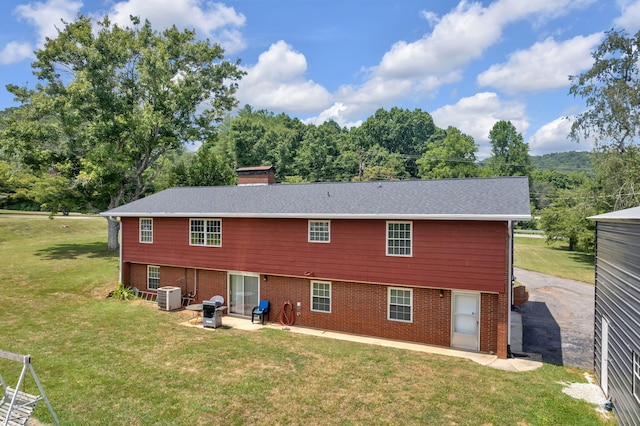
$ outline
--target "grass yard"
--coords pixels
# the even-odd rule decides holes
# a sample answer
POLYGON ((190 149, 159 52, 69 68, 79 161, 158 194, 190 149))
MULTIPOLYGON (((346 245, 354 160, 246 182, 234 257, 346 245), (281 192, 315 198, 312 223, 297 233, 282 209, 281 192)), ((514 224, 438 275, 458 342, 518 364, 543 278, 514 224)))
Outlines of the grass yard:
MULTIPOLYGON (((465 360, 289 333, 272 329, 250 332, 227 329, 198 329, 179 325, 192 315, 185 312, 162 312, 147 302, 123 302, 104 298, 118 281, 118 256, 106 253, 106 220, 34 217, 13 218, 0 214, 0 349, 34 356, 33 364, 62 425, 88 425, 323 424, 534 425, 590 425, 615 424, 614 420, 602 421, 591 405, 563 394, 561 382, 584 382, 583 370, 547 365, 533 372, 519 373, 500 371, 465 360)), ((16 385, 20 365, 0 359, 0 372, 10 384, 16 385)), ((34 416, 45 422, 52 422, 45 403, 40 403, 34 416)), ((35 384, 28 378, 24 391, 37 392, 35 384)))
POLYGON ((594 259, 593 255, 588 254, 575 251, 569 251, 566 243, 556 241, 551 244, 546 244, 544 238, 516 237, 514 247, 514 265, 519 268, 548 274, 564 278, 580 281, 591 284, 594 284, 594 259))

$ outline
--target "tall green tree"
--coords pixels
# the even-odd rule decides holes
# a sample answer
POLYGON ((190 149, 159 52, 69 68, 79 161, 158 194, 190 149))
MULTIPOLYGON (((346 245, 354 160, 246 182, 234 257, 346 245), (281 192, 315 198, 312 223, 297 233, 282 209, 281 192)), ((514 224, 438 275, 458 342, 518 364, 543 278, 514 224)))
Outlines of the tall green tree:
POLYGON ((640 135, 640 31, 633 36, 629 36, 623 31, 611 30, 592 55, 594 62, 591 68, 583 73, 570 77, 571 85, 569 93, 586 101, 586 110, 574 118, 570 135, 575 140, 590 139, 595 141, 594 166, 600 192, 598 196, 601 210, 615 210, 635 206, 640 202, 640 153, 637 142, 640 135))
POLYGON ((476 164, 476 154, 478 147, 475 143, 472 137, 464 134, 458 129, 454 127, 450 127, 445 131, 438 132, 427 141, 425 145, 425 152, 421 158, 417 161, 420 176, 425 179, 456 178, 473 177, 478 176, 478 168, 476 164))
POLYGON ((540 228, 544 230, 547 242, 556 241, 566 241, 569 250, 578 250, 587 251, 593 249, 595 238, 595 222, 586 218, 597 213, 592 200, 591 192, 584 186, 583 188, 558 191, 558 197, 554 205, 546 208, 542 211, 539 223, 540 228))
POLYGON ((170 181, 171 186, 207 186, 230 185, 236 182, 236 176, 235 172, 216 152, 215 146, 211 143, 207 144, 203 144, 198 150, 196 154, 185 158, 181 158, 173 168, 170 181))
POLYGON ((412 177, 418 177, 418 169, 416 162, 421 156, 424 151, 424 144, 436 131, 436 127, 430 114, 420 109, 410 110, 394 107, 389 110, 379 109, 359 127, 352 130, 355 144, 359 151, 370 152, 376 145, 393 154, 399 154, 405 158, 405 170, 412 177))
MULTIPOLYGON (((236 64, 224 60, 222 47, 208 41, 198 41, 193 30, 180 31, 175 26, 160 32, 154 31, 150 23, 132 17, 131 26, 123 27, 111 23, 108 16, 94 24, 90 18, 79 16, 76 21, 67 24, 36 53, 37 60, 31 65, 39 82, 34 90, 9 84, 8 89, 22 105, 11 119, 5 137, 21 154, 44 174, 54 168, 65 171, 69 184, 82 190, 85 197, 98 209, 113 208, 136 199, 143 195, 154 178, 154 164, 168 152, 179 148, 189 141, 207 141, 215 131, 215 125, 236 103, 234 96, 242 72, 236 64)), ((118 222, 109 219, 108 249, 117 250, 118 222)))
POLYGON ((335 180, 336 172, 336 162, 339 156, 338 145, 338 140, 343 137, 343 131, 335 121, 328 121, 318 126, 310 125, 305 133, 295 159, 298 170, 297 175, 302 177, 303 180, 308 182, 323 181, 330 181, 335 180))
POLYGON ((490 172, 494 176, 529 176, 533 169, 533 163, 529 155, 529 147, 524 141, 522 136, 516 129, 510 121, 501 120, 496 123, 489 133, 489 138, 492 148, 492 156, 488 161, 487 166, 490 172))

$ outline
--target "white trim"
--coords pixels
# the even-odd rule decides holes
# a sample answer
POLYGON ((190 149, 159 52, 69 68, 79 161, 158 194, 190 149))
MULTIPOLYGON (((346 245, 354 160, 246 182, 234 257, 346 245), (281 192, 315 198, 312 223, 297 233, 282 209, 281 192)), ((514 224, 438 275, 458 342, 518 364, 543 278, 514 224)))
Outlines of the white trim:
POLYGON ((473 291, 457 290, 453 289, 451 296, 451 333, 450 338, 452 347, 457 348, 465 349, 480 350, 480 336, 481 332, 480 328, 481 322, 481 307, 482 303, 481 296, 482 292, 473 291), (455 295, 473 295, 477 297, 477 301, 476 330, 476 348, 469 348, 458 346, 454 346, 455 322, 455 295))
MULTIPOLYGON (((413 288, 401 287, 393 287, 389 286, 387 293, 387 320, 392 321, 406 323, 413 323, 414 314, 413 313, 414 309, 413 298, 413 288), (410 303, 409 305, 410 309, 410 314, 411 320, 403 320, 399 319, 391 318, 391 290, 408 291, 409 295, 410 303)), ((401 306, 406 306, 405 304, 401 306)))
MULTIPOLYGON (((308 242, 311 243, 330 243, 331 241, 331 221, 326 219, 320 220, 308 219, 308 228, 307 226, 308 234, 308 242), (311 237, 311 224, 313 223, 325 223, 327 224, 327 228, 328 240, 312 240, 311 237)), ((315 231, 313 232, 317 232, 319 231, 315 231)))
POLYGON ((475 214, 369 214, 360 213, 356 214, 343 213, 339 214, 331 213, 256 213, 244 212, 240 213, 232 212, 178 212, 174 213, 166 212, 129 212, 115 213, 104 212, 99 215, 106 217, 158 217, 181 218, 249 218, 302 219, 384 219, 401 221, 420 220, 435 220, 506 221, 510 220, 515 221, 524 221, 531 220, 532 215, 503 215, 497 214, 493 215, 475 214))
POLYGON ((412 221, 386 221, 385 230, 385 252, 386 256, 393 257, 413 257, 413 237, 414 229, 412 221), (389 253, 389 239, 390 241, 389 232, 389 226, 392 224, 409 225, 409 234, 410 232, 409 241, 409 254, 399 254, 389 253))
MULTIPOLYGON (((203 218, 195 217, 189 219, 189 223, 188 236, 189 246, 202 247, 222 247, 222 243, 223 235, 222 228, 223 226, 221 218, 203 218), (221 222, 219 224, 220 230, 219 234, 220 240, 218 244, 207 244, 207 229, 208 221, 217 221, 221 222), (203 226, 203 244, 194 244, 192 241, 192 221, 204 221, 203 226)), ((215 233, 211 234, 215 236, 215 233)))
POLYGON ((153 218, 145 217, 140 217, 139 220, 139 230, 138 228, 139 234, 139 243, 146 244, 153 244, 153 240, 154 240, 153 236, 154 230, 153 218), (143 241, 142 235, 143 237, 142 221, 148 221, 146 220, 150 221, 151 226, 151 230, 143 230, 150 232, 151 237, 150 241, 143 241))
MULTIPOLYGON (((261 279, 261 274, 252 272, 234 271, 226 271, 227 275, 227 299, 226 303, 228 307, 229 314, 237 316, 246 317, 251 317, 251 315, 245 315, 242 313, 235 312, 231 312, 231 300, 232 296, 231 289, 231 281, 230 279, 232 275, 240 276, 245 277, 252 277, 257 278, 258 288, 258 293, 257 302, 261 301, 261 286, 262 288, 261 279)), ((243 289, 244 287, 244 277, 243 279, 243 289)))
POLYGON ((154 265, 147 265, 147 275, 146 279, 147 289, 150 290, 157 290, 160 286, 160 266, 154 265), (149 286, 150 272, 151 268, 157 268, 158 287, 154 288, 153 288, 149 286))
MULTIPOLYGON (((325 313, 332 313, 332 283, 328 281, 311 280, 310 283, 310 310, 314 312, 325 313), (327 284, 329 287, 329 297, 328 295, 329 303, 329 310, 321 310, 313 308, 314 304, 313 302, 314 294, 313 290, 314 288, 314 284, 327 284)), ((316 296, 319 297, 325 297, 321 296, 316 296)))

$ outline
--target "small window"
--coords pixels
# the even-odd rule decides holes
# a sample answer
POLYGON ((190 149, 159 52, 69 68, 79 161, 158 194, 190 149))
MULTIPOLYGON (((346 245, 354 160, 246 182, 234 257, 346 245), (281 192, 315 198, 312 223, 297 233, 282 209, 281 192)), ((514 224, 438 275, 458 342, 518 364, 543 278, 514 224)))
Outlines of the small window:
POLYGON ((412 222, 387 222, 387 256, 412 256, 412 222))
POLYGON ((312 301, 311 310, 314 311, 330 313, 331 311, 331 282, 320 282, 312 281, 311 284, 311 297, 312 301))
POLYGON ((390 320, 406 322, 412 322, 412 289, 389 288, 388 293, 388 319, 390 320))
POLYGON ((633 381, 632 386, 633 390, 633 394, 638 402, 640 402, 640 353, 633 351, 633 375, 632 379, 633 381))
POLYGON ((221 219, 190 219, 190 245, 201 246, 221 246, 221 241, 222 237, 221 232, 221 219))
POLYGON ((160 284, 160 266, 153 266, 149 265, 147 271, 147 288, 153 290, 157 290, 160 284))
POLYGON ((330 221, 308 221, 308 242, 330 242, 330 221))
POLYGON ((142 243, 153 243, 153 219, 149 218, 140 218, 139 223, 140 232, 139 237, 139 241, 142 243))

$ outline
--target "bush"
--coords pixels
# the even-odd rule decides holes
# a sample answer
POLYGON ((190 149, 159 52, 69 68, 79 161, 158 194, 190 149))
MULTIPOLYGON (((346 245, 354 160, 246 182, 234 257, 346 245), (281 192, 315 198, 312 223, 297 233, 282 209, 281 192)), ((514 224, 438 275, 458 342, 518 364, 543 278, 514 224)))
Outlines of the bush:
POLYGON ((131 287, 125 287, 121 281, 116 288, 110 293, 110 297, 120 300, 130 300, 136 297, 136 291, 131 287))

